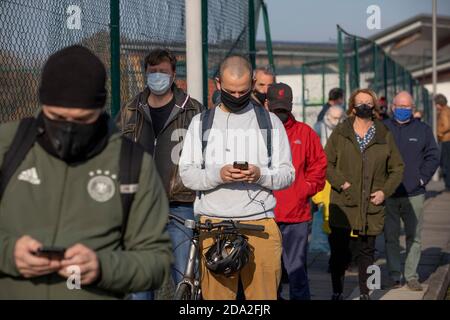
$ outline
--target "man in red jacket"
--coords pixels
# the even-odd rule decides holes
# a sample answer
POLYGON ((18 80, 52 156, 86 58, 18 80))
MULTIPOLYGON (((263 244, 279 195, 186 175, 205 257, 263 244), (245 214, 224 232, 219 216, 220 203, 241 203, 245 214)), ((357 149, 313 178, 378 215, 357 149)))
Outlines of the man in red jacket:
POLYGON ((301 122, 296 121, 292 113, 292 89, 287 85, 280 82, 269 87, 267 97, 269 110, 277 115, 283 123, 287 133, 291 148, 292 160, 295 170, 295 182, 287 189, 274 192, 277 202, 275 210, 275 217, 282 234, 282 259, 284 268, 288 274, 290 296, 290 300, 310 300, 310 294, 306 267, 307 259, 307 248, 309 229, 309 224, 311 217, 309 198, 324 188, 326 176, 327 159, 318 136, 309 126, 301 122))

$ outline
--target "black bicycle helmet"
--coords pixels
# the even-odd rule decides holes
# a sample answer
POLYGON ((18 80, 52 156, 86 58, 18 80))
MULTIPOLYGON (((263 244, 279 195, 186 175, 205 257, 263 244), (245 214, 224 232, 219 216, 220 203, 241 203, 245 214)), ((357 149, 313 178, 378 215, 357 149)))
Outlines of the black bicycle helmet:
POLYGON ((207 268, 214 273, 229 276, 241 270, 248 262, 250 253, 250 247, 248 243, 247 237, 241 234, 223 234, 216 237, 216 241, 208 250, 205 255, 205 259, 207 268))

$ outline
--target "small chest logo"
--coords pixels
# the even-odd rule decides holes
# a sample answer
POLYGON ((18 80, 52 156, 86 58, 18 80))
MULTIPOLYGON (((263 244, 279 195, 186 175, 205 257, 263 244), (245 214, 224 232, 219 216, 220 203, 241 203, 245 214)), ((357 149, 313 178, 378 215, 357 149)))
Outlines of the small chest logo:
POLYGON ((98 202, 105 202, 109 200, 114 196, 115 192, 115 184, 114 180, 118 177, 114 174, 112 174, 108 171, 96 170, 98 171, 93 171, 89 172, 90 179, 87 186, 87 190, 92 199, 98 202))
POLYGON ((302 145, 300 144, 302 144, 300 139, 296 139, 294 142, 294 144, 302 145))
POLYGON ((412 142, 418 142, 418 139, 416 138, 409 138, 409 141, 412 142))
POLYGON ((40 185, 41 183, 41 181, 38 176, 37 171, 35 167, 28 169, 21 172, 18 177, 18 180, 25 181, 30 183, 34 185, 40 185))

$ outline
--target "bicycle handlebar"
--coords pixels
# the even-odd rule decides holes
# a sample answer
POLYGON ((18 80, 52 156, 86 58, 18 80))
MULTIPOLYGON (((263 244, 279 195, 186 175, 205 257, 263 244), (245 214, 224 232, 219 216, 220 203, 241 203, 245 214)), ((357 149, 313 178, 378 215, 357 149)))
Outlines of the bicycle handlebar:
POLYGON ((226 229, 233 229, 255 231, 264 231, 265 227, 261 225, 257 225, 247 224, 239 222, 236 222, 232 220, 226 220, 216 223, 212 223, 209 219, 204 223, 196 222, 192 220, 180 218, 180 217, 170 214, 169 213, 169 218, 174 220, 181 224, 191 229, 205 230, 210 231, 213 229, 223 228, 226 229))

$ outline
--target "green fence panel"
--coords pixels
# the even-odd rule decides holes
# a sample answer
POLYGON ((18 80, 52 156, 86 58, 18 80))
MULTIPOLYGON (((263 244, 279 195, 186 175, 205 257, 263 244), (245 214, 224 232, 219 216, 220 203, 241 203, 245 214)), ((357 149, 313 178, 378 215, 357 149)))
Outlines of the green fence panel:
MULTIPOLYGON (((94 1, 74 0, 0 0, 0 6, 0 116, 0 122, 15 120, 35 114, 40 107, 38 99, 38 89, 41 69, 48 56, 61 48, 74 44, 81 44, 87 47, 100 57, 108 71, 108 91, 107 110, 115 114, 122 105, 131 99, 145 87, 145 71, 143 67, 143 59, 150 50, 159 47, 169 48, 177 57, 177 84, 186 90, 185 13, 185 0, 98 0, 94 1)), ((257 22, 261 2, 254 0, 255 15, 249 14, 250 1, 232 0, 204 0, 202 6, 203 21, 205 29, 203 33, 203 49, 208 51, 204 55, 206 74, 204 85, 209 101, 214 88, 213 76, 217 75, 219 63, 227 56, 234 53, 249 56, 250 18, 257 22)))

